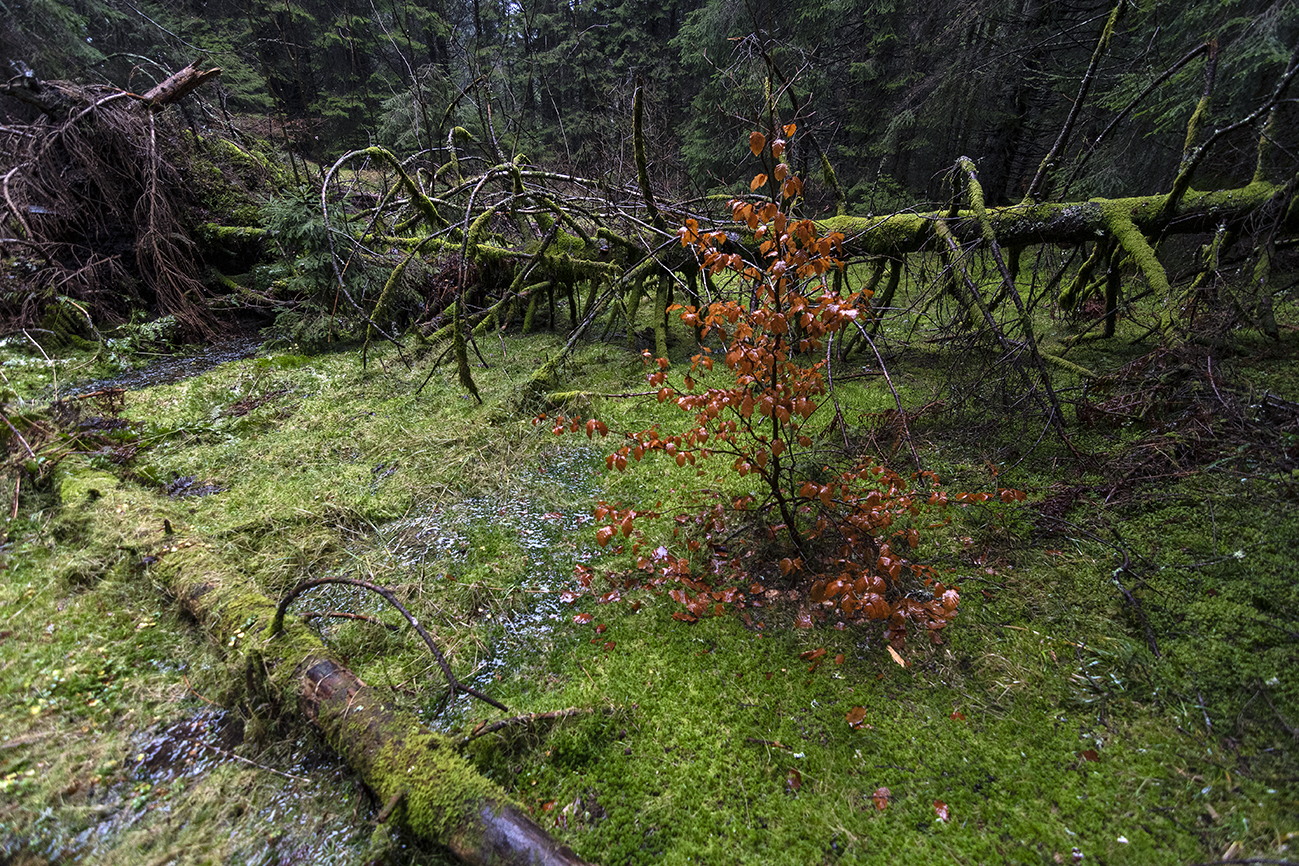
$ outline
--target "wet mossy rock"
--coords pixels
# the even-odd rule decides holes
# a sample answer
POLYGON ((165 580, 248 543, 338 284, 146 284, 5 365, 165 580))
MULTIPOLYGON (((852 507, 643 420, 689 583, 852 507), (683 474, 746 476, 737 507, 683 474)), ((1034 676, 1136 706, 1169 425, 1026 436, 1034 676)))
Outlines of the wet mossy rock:
POLYGON ((277 603, 243 585, 202 539, 188 536, 167 502, 104 471, 68 459, 60 464, 57 491, 64 512, 96 523, 99 533, 141 558, 151 556, 150 575, 228 652, 242 654, 233 669, 261 672, 264 688, 285 708, 297 706, 383 803, 396 802, 390 820, 416 835, 440 843, 467 864, 581 866, 585 861, 550 837, 489 780, 483 777, 441 736, 423 727, 416 717, 387 703, 380 692, 365 685, 297 617, 286 617, 282 633, 269 637, 277 603), (176 525, 173 535, 163 531, 169 519, 176 525))

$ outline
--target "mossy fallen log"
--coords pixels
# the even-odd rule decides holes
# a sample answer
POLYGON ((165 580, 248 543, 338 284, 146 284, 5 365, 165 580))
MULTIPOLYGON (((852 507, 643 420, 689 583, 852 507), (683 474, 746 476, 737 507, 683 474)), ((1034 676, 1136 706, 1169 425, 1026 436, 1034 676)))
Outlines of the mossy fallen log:
MULTIPOLYGON (((900 213, 875 217, 836 216, 819 222, 823 231, 836 231, 845 234, 845 251, 850 255, 875 255, 895 257, 937 247, 937 224, 942 219, 955 239, 962 244, 981 241, 990 230, 1003 248, 1044 243, 1069 244, 1090 242, 1111 232, 1116 223, 1149 239, 1168 234, 1211 232, 1220 224, 1242 222, 1276 197, 1285 195, 1286 185, 1255 181, 1242 188, 1204 192, 1188 191, 1170 212, 1167 194, 1058 203, 1026 203, 983 210, 938 211, 930 213, 900 213)), ((1294 229, 1299 215, 1292 211, 1286 215, 1287 229, 1294 229)))
POLYGON ((368 686, 346 667, 301 619, 286 616, 282 632, 270 637, 277 603, 246 585, 201 538, 187 535, 177 515, 153 494, 124 482, 109 473, 68 460, 61 463, 57 491, 62 509, 98 523, 96 528, 149 564, 150 575, 227 652, 239 654, 236 668, 257 673, 265 690, 283 707, 297 706, 381 801, 390 804, 388 820, 421 837, 444 845, 465 863, 498 866, 582 866, 584 861, 537 826, 495 783, 480 775, 454 748, 450 740, 425 728, 413 714, 390 705, 381 692, 368 686), (164 530, 174 518, 173 532, 164 530))

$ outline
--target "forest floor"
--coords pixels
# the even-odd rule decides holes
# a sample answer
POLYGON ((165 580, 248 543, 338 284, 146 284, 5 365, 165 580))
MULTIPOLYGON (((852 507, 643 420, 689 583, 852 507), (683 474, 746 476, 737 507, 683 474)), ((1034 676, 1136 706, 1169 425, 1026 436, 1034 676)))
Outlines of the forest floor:
MULTIPOLYGON (((1205 350, 1100 349, 1071 360, 1133 371, 1071 429, 1082 463, 1037 422, 1009 423, 977 408, 996 388, 957 403, 946 356, 912 351, 889 362, 905 405, 948 404, 912 422, 922 461, 952 490, 1024 489, 1026 502, 962 509, 918 553, 961 586, 960 613, 935 646, 913 638, 895 658, 876 625, 799 628, 805 596, 773 567, 747 590, 752 605, 685 624, 666 593, 634 585, 635 553, 595 546, 596 498, 675 513, 701 485, 725 496, 745 492, 744 478, 649 459, 621 474, 605 469, 606 443, 553 433, 511 407, 522 383, 562 342, 545 333, 480 344, 491 369, 476 371, 482 406, 462 394, 452 365, 429 375, 430 355, 408 369, 390 349, 306 356, 273 352, 224 364, 190 379, 127 392, 120 407, 69 400, 79 438, 64 461, 91 461, 154 493, 178 545, 200 537, 261 591, 276 598, 305 577, 353 575, 392 587, 434 633, 459 675, 520 714, 590 709, 550 723, 505 728, 465 744, 470 759, 583 858, 604 864, 1015 863, 1189 863, 1257 857, 1287 860, 1299 842, 1299 508, 1292 407, 1299 398, 1297 335, 1249 343, 1209 358, 1205 350)), ((152 582, 147 557, 109 537, 77 503, 59 504, 51 486, 21 489, 0 557, 0 859, 17 863, 444 863, 446 855, 375 825, 378 804, 290 707, 268 707, 247 690, 239 645, 214 646, 152 582)), ((464 696, 450 702, 438 670, 410 633, 369 621, 319 617, 320 631, 360 676, 438 730, 460 737, 502 714, 464 696)), ((621 346, 592 344, 567 365, 568 414, 597 415, 616 431, 685 424, 678 411, 647 396, 597 397, 646 391, 641 359, 621 346)), ((879 377, 845 373, 837 394, 856 448, 905 467, 910 454, 876 424, 895 403, 879 377)), ((7 344, 4 371, 24 406, 50 400, 50 362, 7 344)), ((299 600, 294 611, 343 611, 399 623, 370 599, 334 586, 299 600)), ((641 550, 674 543, 671 519, 646 527, 641 550)), ((58 362, 64 386, 76 361, 58 362)))

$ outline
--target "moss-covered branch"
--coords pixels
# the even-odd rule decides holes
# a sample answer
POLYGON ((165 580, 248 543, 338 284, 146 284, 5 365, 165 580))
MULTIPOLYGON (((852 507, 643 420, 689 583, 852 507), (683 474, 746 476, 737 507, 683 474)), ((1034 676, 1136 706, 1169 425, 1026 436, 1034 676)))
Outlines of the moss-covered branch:
POLYGON ((235 576, 204 539, 186 535, 178 517, 151 493, 124 483, 109 473, 93 470, 69 460, 61 464, 58 492, 63 509, 98 523, 106 533, 122 538, 122 545, 151 557, 150 575, 222 647, 243 657, 241 668, 260 678, 259 684, 284 707, 298 707, 383 803, 395 803, 390 819, 415 834, 444 845, 466 864, 580 866, 585 861, 550 837, 489 780, 479 775, 445 738, 426 729, 414 715, 388 704, 383 693, 361 682, 298 617, 286 617, 281 633, 271 635, 278 605, 235 576), (168 517, 177 521, 175 534, 163 533, 168 517))
MULTIPOLYGON (((1243 222, 1274 198, 1284 194, 1284 186, 1258 180, 1244 187, 1210 192, 1188 191, 1177 206, 1166 212, 1167 195, 1156 195, 1117 199, 1095 199, 1081 202, 1025 204, 986 209, 986 223, 974 210, 962 209, 951 216, 945 211, 894 214, 880 217, 833 217, 820 222, 822 230, 843 232, 846 255, 882 255, 895 257, 937 247, 936 221, 946 219, 951 235, 961 243, 982 239, 989 225, 1004 248, 1041 243, 1073 244, 1093 241, 1109 232, 1112 213, 1123 213, 1134 228, 1146 237, 1213 232, 1219 224, 1243 222)), ((1287 216, 1286 230, 1299 230, 1299 215, 1291 211, 1287 216)))

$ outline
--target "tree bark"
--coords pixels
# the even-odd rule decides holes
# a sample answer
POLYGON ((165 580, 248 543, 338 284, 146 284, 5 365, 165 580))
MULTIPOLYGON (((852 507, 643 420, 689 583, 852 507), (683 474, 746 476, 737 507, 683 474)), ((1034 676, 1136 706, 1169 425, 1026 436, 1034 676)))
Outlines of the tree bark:
POLYGON ((203 71, 198 68, 197 60, 172 75, 145 93, 143 99, 151 110, 160 110, 170 104, 177 102, 209 79, 221 74, 222 68, 214 68, 203 71))

